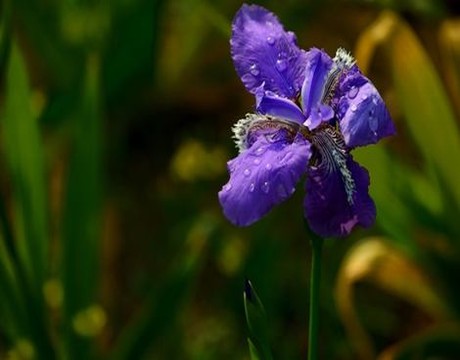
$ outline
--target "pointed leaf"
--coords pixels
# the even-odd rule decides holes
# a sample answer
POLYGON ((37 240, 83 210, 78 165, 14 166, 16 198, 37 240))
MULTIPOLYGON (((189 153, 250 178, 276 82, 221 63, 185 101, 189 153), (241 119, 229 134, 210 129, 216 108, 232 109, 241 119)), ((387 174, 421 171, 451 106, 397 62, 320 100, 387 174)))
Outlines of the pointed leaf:
POLYGON ((244 294, 244 302, 247 325, 248 326, 250 343, 250 353, 255 352, 251 349, 251 345, 256 348, 259 358, 265 360, 272 359, 268 338, 268 323, 263 305, 260 299, 254 289, 250 281, 246 279, 244 294))

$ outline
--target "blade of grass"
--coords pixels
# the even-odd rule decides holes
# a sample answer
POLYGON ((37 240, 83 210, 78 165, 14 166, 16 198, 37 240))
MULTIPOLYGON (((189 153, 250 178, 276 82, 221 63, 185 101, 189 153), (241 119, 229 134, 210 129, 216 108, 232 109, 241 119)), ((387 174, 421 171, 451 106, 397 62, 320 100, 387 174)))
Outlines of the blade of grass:
MULTIPOLYGON (((47 329, 45 317, 45 308, 42 296, 42 286, 47 275, 48 233, 46 194, 43 154, 38 124, 32 113, 30 105, 30 92, 25 64, 17 45, 13 41, 11 49, 6 79, 5 115, 3 121, 3 133, 6 159, 10 170, 13 193, 13 209, 14 231, 5 231, 8 243, 7 247, 14 262, 16 274, 20 288, 20 296, 24 299, 28 329, 36 350, 36 356, 40 359, 54 359, 54 353, 47 329), (18 251, 17 259, 13 248, 12 241, 8 236, 14 233, 18 251)), ((4 230, 7 222, 4 217, 3 222, 4 230)))
POLYGON ((46 194, 47 194, 44 175, 44 169, 43 154, 38 125, 32 114, 30 103, 30 91, 24 62, 17 46, 13 43, 11 51, 7 75, 7 92, 5 104, 5 116, 3 124, 5 153, 10 170, 15 198, 15 229, 18 239, 19 253, 26 269, 27 275, 37 293, 41 292, 41 287, 45 279, 48 250, 48 240, 46 194))
POLYGON ((68 172, 68 180, 64 207, 62 258, 62 279, 64 294, 65 347, 68 359, 79 359, 88 358, 91 350, 90 339, 76 332, 73 323, 77 315, 94 304, 96 300, 99 278, 99 259, 100 245, 102 189, 101 185, 102 177, 102 122, 100 104, 100 60, 98 55, 90 54, 87 59, 86 68, 86 76, 82 84, 81 105, 75 117, 71 159, 68 172))
POLYGON ((420 152, 429 166, 433 167, 444 183, 448 185, 457 203, 460 204, 460 188, 457 183, 460 178, 460 168, 454 164, 460 155, 460 137, 453 110, 441 81, 431 61, 413 32, 402 20, 398 19, 398 23, 393 34, 389 47, 396 93, 405 117, 408 128, 420 152))
POLYGON ((250 281, 246 280, 244 295, 244 303, 246 319, 249 335, 248 341, 251 357, 256 356, 256 359, 267 360, 271 360, 272 358, 268 337, 268 323, 263 304, 255 291, 250 281))

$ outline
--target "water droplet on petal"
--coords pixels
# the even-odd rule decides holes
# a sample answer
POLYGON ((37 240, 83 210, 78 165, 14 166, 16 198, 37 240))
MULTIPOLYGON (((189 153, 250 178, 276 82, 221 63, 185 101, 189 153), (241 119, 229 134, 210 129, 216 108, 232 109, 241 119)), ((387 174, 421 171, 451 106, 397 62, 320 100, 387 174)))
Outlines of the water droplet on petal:
POLYGON ((231 190, 232 189, 232 185, 233 184, 230 183, 226 184, 223 188, 224 192, 225 190, 226 192, 231 190))
POLYGON ((368 96, 365 94, 363 94, 361 98, 363 99, 361 100, 366 100, 368 96))
POLYGON ((370 116, 368 122, 370 130, 375 133, 378 128, 378 122, 376 117, 374 116, 370 116))
POLYGON ((285 153, 284 156, 278 161, 281 163, 285 162, 291 159, 292 154, 293 153, 289 151, 285 153))
MULTIPOLYGON (((275 39, 271 36, 268 36, 266 40, 268 41, 266 42, 270 45, 273 45, 275 43, 275 39)), ((269 24, 268 22, 267 25, 269 24)))
POLYGON ((250 176, 251 172, 251 170, 249 169, 245 169, 244 172, 243 172, 246 177, 250 176))
POLYGON ((253 161, 255 165, 259 165, 261 161, 260 159, 256 158, 257 159, 253 159, 255 160, 253 161))
POLYGON ((359 91, 359 88, 355 86, 352 86, 348 92, 348 96, 350 99, 354 99, 357 95, 359 91))
POLYGON ((275 66, 278 71, 282 72, 286 70, 287 68, 287 61, 283 59, 278 59, 276 62, 275 66))
POLYGON ((259 148, 255 150, 255 154, 259 156, 263 154, 265 152, 265 148, 261 147, 259 147, 259 148))
POLYGON ((281 198, 285 198, 289 195, 288 194, 286 190, 286 189, 283 184, 279 184, 277 187, 277 193, 281 198))
POLYGON ((354 104, 353 103, 350 107, 350 109, 353 113, 354 112, 357 110, 357 106, 354 104))
POLYGON ((250 193, 254 192, 255 188, 255 184, 253 183, 251 183, 249 187, 249 192, 252 192, 250 193))
POLYGON ((265 167, 267 170, 271 170, 272 169, 272 165, 269 163, 268 162, 265 166, 265 167))
POLYGON ((262 192, 266 194, 268 194, 268 193, 270 189, 269 181, 268 183, 267 181, 263 183, 261 187, 262 192))
POLYGON ((252 64, 249 69, 250 73, 254 76, 258 76, 260 72, 258 68, 257 64, 252 64))

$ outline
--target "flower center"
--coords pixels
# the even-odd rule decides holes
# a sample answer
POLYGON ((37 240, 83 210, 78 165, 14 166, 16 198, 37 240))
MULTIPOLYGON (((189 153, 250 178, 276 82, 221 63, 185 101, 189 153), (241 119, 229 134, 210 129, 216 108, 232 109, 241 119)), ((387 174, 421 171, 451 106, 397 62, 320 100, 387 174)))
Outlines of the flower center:
POLYGON ((256 141, 259 136, 265 136, 271 143, 281 139, 293 142, 295 137, 300 134, 302 136, 306 139, 311 139, 311 133, 309 129, 301 124, 282 119, 267 115, 259 114, 247 114, 245 118, 238 121, 232 129, 234 134, 233 137, 235 141, 236 145, 240 152, 250 147, 256 141))
POLYGON ((331 105, 336 90, 340 79, 344 73, 351 69, 355 62, 354 58, 342 48, 339 47, 333 60, 333 66, 328 75, 323 89, 322 103, 327 105, 331 105))
POLYGON ((314 146, 314 151, 311 158, 311 166, 322 168, 326 177, 338 172, 339 172, 341 176, 347 197, 347 200, 350 205, 353 205, 353 195, 356 191, 356 187, 351 172, 347 166, 348 149, 347 148, 341 133, 338 129, 331 125, 322 125, 313 131, 311 137, 311 141, 314 146))

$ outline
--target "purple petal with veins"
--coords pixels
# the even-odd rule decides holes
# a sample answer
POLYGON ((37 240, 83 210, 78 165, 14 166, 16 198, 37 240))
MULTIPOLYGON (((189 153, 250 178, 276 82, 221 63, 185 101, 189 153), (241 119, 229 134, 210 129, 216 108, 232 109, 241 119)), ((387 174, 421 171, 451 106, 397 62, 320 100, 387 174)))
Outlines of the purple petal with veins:
POLYGON ((375 87, 355 66, 346 74, 341 82, 339 90, 337 95, 338 99, 338 117, 341 131, 345 141, 349 147, 354 147, 368 145, 378 142, 382 138, 395 134, 395 128, 385 104, 382 98, 375 87))
POLYGON ((292 99, 296 97, 300 90, 301 85, 305 76, 304 71, 306 63, 306 52, 297 47, 295 35, 291 32, 286 32, 276 16, 262 7, 255 5, 248 5, 244 4, 236 14, 232 24, 231 51, 232 58, 237 72, 247 89, 253 93, 264 83, 265 89, 284 97, 292 99))
POLYGON ((230 178, 228 182, 219 193, 219 199, 226 217, 234 224, 240 226, 247 226, 258 220, 271 210, 274 206, 284 201, 292 195, 299 180, 306 170, 310 154, 310 145, 306 140, 299 136, 292 140, 282 130, 275 134, 263 133, 251 147, 227 163, 230 174, 230 178))
POLYGON ((339 168, 325 162, 316 167, 310 167, 306 185, 307 195, 304 203, 305 215, 312 230, 319 235, 325 237, 340 237, 348 235, 355 226, 359 224, 364 227, 368 227, 374 223, 376 210, 374 204, 368 193, 369 181, 368 171, 352 160, 351 156, 347 157, 346 166, 353 182, 354 190, 350 193, 346 186, 344 179, 344 175, 339 168))

